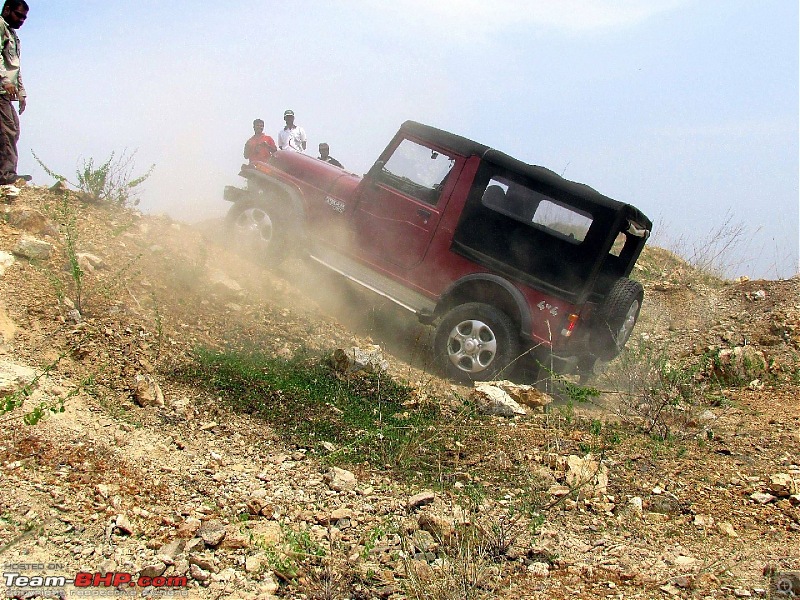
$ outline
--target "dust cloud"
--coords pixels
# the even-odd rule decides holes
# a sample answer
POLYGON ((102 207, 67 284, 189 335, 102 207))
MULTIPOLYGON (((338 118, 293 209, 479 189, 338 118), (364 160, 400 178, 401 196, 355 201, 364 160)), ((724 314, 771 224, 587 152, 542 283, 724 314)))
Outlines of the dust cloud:
MULTIPOLYGON (((291 257, 277 265, 269 265, 247 258, 247 252, 228 236, 223 218, 213 218, 194 225, 214 247, 220 248, 220 254, 225 254, 224 262, 226 274, 236 281, 245 283, 258 290, 262 303, 285 302, 285 287, 290 286, 312 302, 319 312, 333 319, 353 335, 352 345, 359 345, 366 341, 377 345, 409 367, 409 371, 417 369, 427 372, 437 372, 436 362, 431 350, 433 327, 421 324, 415 315, 390 301, 382 298, 311 260, 304 257, 291 257), (253 281, 254 276, 262 281, 253 281)), ((325 346, 324 340, 316 340, 319 346, 325 346)), ((207 258, 198 256, 198 261, 207 258)))

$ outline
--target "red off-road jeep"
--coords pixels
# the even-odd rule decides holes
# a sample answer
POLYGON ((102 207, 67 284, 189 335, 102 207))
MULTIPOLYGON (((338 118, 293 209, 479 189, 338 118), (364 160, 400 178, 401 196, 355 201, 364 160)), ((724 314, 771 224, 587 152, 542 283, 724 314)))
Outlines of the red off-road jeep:
POLYGON ((554 371, 590 373, 597 359, 610 360, 622 350, 637 320, 643 297, 642 286, 628 277, 650 233, 652 222, 635 207, 606 197, 588 186, 564 179, 548 169, 528 164, 466 138, 408 120, 403 125, 367 174, 362 178, 318 159, 291 151, 278 151, 268 162, 242 166, 241 174, 247 181, 246 188, 226 187, 224 197, 233 203, 227 217, 232 233, 254 258, 273 265, 291 251, 300 253, 416 314, 423 323, 435 323, 434 353, 449 376, 463 381, 493 379, 513 363, 541 364, 554 371))

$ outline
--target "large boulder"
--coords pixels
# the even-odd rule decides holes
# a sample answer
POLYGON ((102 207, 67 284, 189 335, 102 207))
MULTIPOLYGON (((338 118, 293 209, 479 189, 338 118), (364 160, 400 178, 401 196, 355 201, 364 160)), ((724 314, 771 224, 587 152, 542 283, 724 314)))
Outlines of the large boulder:
POLYGON ((475 386, 470 395, 470 399, 475 403, 479 412, 492 415, 507 417, 512 417, 520 415, 527 415, 526 410, 521 406, 505 391, 492 382, 476 382, 475 386))
POLYGON ((508 394, 515 402, 530 408, 539 409, 543 409, 554 400, 547 394, 539 390, 534 385, 517 384, 507 380, 491 381, 489 384, 498 387, 508 394))
POLYGON ((767 370, 767 362, 763 352, 750 345, 721 349, 718 355, 718 359, 715 363, 715 375, 720 379, 731 382, 748 382, 763 377, 767 370))
POLYGON ((53 250, 53 245, 37 238, 30 236, 23 236, 18 242, 13 251, 16 255, 32 260, 48 260, 53 250))
POLYGON ((13 207, 8 211, 7 216, 8 223, 13 227, 38 235, 48 235, 54 237, 58 235, 58 228, 52 221, 39 211, 31 208, 23 207, 13 207))
POLYGON ((364 371, 385 372, 388 368, 388 363, 384 358, 378 345, 371 345, 366 348, 352 347, 347 350, 340 348, 334 351, 332 358, 332 363, 335 370, 341 373, 350 373, 364 371))

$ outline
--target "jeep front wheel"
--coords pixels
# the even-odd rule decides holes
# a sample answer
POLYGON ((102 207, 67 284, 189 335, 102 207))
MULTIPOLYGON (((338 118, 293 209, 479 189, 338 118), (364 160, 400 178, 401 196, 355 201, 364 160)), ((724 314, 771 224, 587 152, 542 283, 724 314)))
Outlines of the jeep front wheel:
POLYGON ((599 314, 600 319, 595 332, 595 353, 601 360, 611 360, 621 352, 628 340, 638 319, 643 298, 643 289, 641 283, 625 278, 620 278, 614 284, 608 294, 599 314))
POLYGON ((518 354, 519 342, 513 321, 503 312, 489 305, 481 303, 468 303, 457 306, 446 313, 437 326, 434 341, 434 352, 449 377, 462 382, 491 380, 507 368, 518 354))
POLYGON ((279 264, 288 254, 289 240, 290 218, 287 210, 268 198, 255 198, 238 201, 230 208, 226 218, 226 224, 231 237, 231 242, 246 256, 260 263, 267 262, 267 266, 279 264))

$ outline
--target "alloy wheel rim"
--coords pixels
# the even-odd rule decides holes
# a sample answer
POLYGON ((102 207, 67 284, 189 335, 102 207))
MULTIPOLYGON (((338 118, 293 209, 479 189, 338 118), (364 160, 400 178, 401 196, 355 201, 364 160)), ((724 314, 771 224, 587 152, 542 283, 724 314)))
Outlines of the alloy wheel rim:
POLYGON ((460 370, 470 374, 476 374, 485 371, 492 363, 497 355, 498 347, 497 339, 493 331, 485 322, 474 319, 469 319, 461 322, 452 328, 448 336, 447 350, 449 359, 454 366, 460 370))

